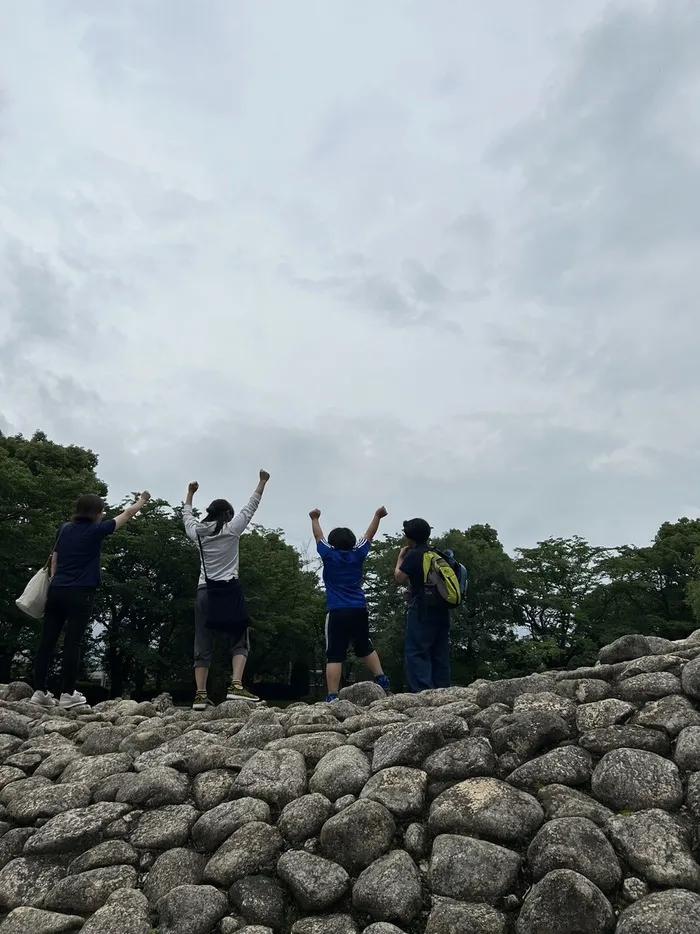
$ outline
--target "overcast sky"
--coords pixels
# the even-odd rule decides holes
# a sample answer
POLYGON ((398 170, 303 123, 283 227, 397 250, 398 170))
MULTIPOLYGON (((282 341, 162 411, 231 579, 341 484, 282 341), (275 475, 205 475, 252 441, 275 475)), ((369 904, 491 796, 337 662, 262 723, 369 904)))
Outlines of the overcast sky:
POLYGON ((376 505, 387 504, 392 531, 408 516, 422 514, 439 530, 489 521, 510 549, 553 535, 581 534, 598 544, 646 543, 663 520, 700 515, 700 4, 695 0, 566 3, 559 0, 35 0, 0 0, 0 431, 30 434, 39 427, 53 439, 93 447, 112 500, 148 486, 154 495, 180 502, 189 479, 200 480, 202 505, 220 495, 242 505, 263 466, 274 475, 258 519, 298 544, 308 539, 308 510, 318 505, 326 523, 365 527, 376 505))

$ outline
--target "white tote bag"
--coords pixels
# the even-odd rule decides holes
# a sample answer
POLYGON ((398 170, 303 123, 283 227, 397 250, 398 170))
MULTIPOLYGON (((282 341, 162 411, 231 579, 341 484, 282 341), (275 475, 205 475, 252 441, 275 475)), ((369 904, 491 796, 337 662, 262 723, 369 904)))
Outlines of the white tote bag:
POLYGON ((15 602, 17 607, 24 613, 34 619, 39 619, 43 617, 47 599, 50 577, 49 567, 45 566, 31 578, 22 594, 15 602))

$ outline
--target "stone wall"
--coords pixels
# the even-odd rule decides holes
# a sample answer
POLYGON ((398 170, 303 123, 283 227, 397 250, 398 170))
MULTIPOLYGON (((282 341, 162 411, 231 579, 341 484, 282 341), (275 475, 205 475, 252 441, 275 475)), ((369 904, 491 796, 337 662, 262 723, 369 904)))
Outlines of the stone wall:
POLYGON ((0 934, 152 934, 356 934, 689 934, 700 929, 700 866, 697 859, 700 818, 700 630, 683 643, 630 635, 603 649, 597 667, 389 698, 372 682, 353 685, 332 705, 253 708, 234 700, 204 713, 172 708, 166 695, 152 703, 110 702, 80 711, 42 711, 27 703, 32 690, 19 682, 0 688, 0 934))

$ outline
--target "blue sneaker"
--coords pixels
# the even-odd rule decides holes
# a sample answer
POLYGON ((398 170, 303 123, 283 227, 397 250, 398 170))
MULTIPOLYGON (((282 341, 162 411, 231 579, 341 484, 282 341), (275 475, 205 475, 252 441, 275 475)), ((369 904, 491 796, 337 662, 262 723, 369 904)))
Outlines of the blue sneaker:
POLYGON ((387 695, 391 694, 390 684, 389 680, 386 675, 382 674, 375 678, 375 682, 384 690, 387 695))
POLYGON ((326 703, 331 703, 339 700, 339 695, 336 693, 329 693, 326 699, 326 703))

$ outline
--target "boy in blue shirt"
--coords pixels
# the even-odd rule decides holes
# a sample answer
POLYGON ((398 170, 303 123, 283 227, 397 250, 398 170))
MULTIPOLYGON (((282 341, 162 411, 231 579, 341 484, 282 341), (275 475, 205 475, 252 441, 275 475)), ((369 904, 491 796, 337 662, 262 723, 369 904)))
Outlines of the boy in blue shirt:
POLYGON ((327 660, 326 673, 329 703, 337 700, 343 666, 349 645, 352 641, 356 655, 371 671, 377 684, 389 694, 390 688, 388 678, 384 675, 379 657, 372 644, 369 632, 369 617, 366 598, 362 588, 363 568, 372 542, 378 531, 381 519, 387 516, 387 510, 381 506, 376 512, 363 538, 358 543, 353 532, 347 528, 336 528, 325 538, 320 523, 320 509, 311 510, 312 530, 323 565, 323 577, 327 592, 326 647, 327 660))

